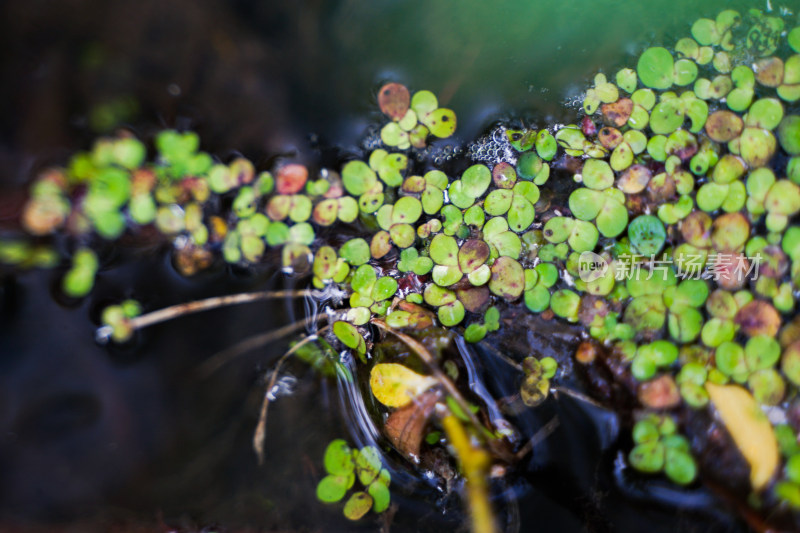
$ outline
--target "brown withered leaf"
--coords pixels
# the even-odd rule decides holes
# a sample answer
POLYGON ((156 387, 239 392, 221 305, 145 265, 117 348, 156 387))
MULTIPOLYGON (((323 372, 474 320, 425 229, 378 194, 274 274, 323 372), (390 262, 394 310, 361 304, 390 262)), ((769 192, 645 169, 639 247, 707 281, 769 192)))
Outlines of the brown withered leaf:
POLYGON ((606 121, 618 127, 624 126, 627 122, 631 115, 633 107, 633 103, 631 99, 623 98, 613 103, 601 105, 601 111, 606 121))
POLYGON ((384 432, 395 448, 403 454, 418 456, 424 435, 424 431, 428 421, 440 396, 439 391, 429 391, 420 395, 410 404, 391 413, 384 426, 384 432))

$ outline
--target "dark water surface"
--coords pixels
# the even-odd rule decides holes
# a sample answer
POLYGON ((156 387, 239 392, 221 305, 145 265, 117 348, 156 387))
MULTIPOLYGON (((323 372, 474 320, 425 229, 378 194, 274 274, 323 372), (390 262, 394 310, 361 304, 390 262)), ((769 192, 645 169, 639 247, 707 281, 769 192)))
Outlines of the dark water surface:
MULTIPOLYGON (((698 1, 584 1, 431 2, 422 0, 357 2, 67 1, 0 3, 0 75, 0 232, 12 231, 23 200, 22 187, 36 169, 63 160, 119 121, 145 136, 163 126, 198 130, 207 150, 224 158, 238 150, 265 168, 276 153, 292 153, 313 165, 354 149, 375 114, 374 93, 388 78, 435 91, 458 115, 460 140, 474 139, 496 120, 513 117, 538 125, 574 118, 577 94, 597 70, 614 73, 650 43, 674 43, 698 16, 714 16, 721 8, 750 6, 751 2, 698 1)), ((96 291, 83 303, 62 302, 55 293, 59 273, 33 272, 18 276, 0 272, 0 531, 73 525, 73 531, 104 530, 116 523, 147 530, 165 524, 177 527, 295 531, 375 531, 382 525, 380 517, 347 523, 338 507, 319 504, 313 495, 327 441, 351 434, 334 382, 320 380, 299 363, 287 370, 298 379, 294 395, 277 400, 270 410, 266 466, 258 468, 249 444, 263 390, 263 375, 287 347, 279 342, 241 358, 206 380, 192 374, 200 362, 243 338, 301 318, 304 308, 283 301, 211 312, 152 328, 125 347, 103 347, 93 341, 100 307, 109 302, 135 296, 148 310, 209 295, 292 285, 281 273, 233 273, 220 270, 188 280, 179 277, 158 250, 107 251, 96 291)), ((557 415, 560 424, 509 477, 496 503, 508 525, 523 531, 747 531, 723 505, 705 491, 680 492, 661 482, 644 484, 615 469, 625 438, 618 438, 619 421, 609 413, 562 394, 514 421, 528 437, 557 415)), ((445 496, 390 455, 393 470, 394 531, 456 531, 464 520, 457 495, 445 496)), ((520 357, 532 349, 564 358, 571 356, 571 343, 558 341, 542 323, 524 326, 526 343, 494 346, 520 357)), ((473 355, 493 392, 514 389, 513 378, 491 352, 479 348, 473 355)))

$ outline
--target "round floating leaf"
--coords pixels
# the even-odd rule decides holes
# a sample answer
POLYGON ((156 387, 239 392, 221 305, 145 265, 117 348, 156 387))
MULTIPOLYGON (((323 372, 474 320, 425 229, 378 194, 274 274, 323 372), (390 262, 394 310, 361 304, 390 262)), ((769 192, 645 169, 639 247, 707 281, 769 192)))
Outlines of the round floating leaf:
POLYGON ((585 252, 593 250, 598 242, 599 235, 597 228, 592 224, 588 222, 577 220, 568 239, 568 243, 573 250, 577 252, 585 252))
POLYGON ((628 235, 632 246, 640 253, 646 256, 654 255, 662 250, 666 237, 666 231, 663 224, 657 217, 650 215, 641 215, 632 221, 628 227, 628 235))
POLYGON ((406 148, 410 143, 409 137, 407 132, 402 130, 400 126, 397 123, 391 122, 385 125, 381 130, 380 135, 382 141, 385 145, 395 147, 402 149, 406 148))
POLYGON ((394 224, 390 229, 390 237, 393 243, 402 249, 410 247, 414 244, 416 237, 416 232, 414 231, 414 227, 409 224, 394 224))
POLYGON ((355 521, 363 517, 370 509, 373 505, 373 499, 369 494, 360 491, 353 494, 346 503, 343 511, 345 516, 349 519, 355 521))
POLYGON ((621 190, 627 194, 637 194, 641 192, 645 189, 651 178, 652 174, 648 168, 639 164, 631 166, 624 171, 618 180, 616 185, 621 190))
POLYGON ((448 189, 448 194, 450 203, 459 208, 464 209, 471 207, 475 201, 475 198, 468 194, 464 190, 464 184, 460 179, 451 183, 448 189))
POLYGON ((514 196, 512 191, 505 189, 498 189, 491 191, 484 201, 484 208, 487 214, 491 216, 499 216, 505 214, 511 206, 514 196))
POLYGON ((392 247, 390 240, 391 240, 391 236, 389 232, 383 230, 374 234, 369 247, 370 255, 372 258, 379 259, 383 257, 391 251, 392 247))
POLYGON ((646 50, 640 57, 637 66, 637 71, 639 78, 645 86, 655 89, 667 89, 672 86, 673 80, 674 60, 669 51, 661 47, 653 47, 646 50))
POLYGON ((420 117, 425 115, 437 109, 438 105, 438 101, 435 95, 431 91, 423 90, 415 93, 411 100, 411 107, 416 113, 420 117))
POLYGON ((354 196, 360 196, 371 190, 377 182, 377 178, 375 172, 364 162, 359 160, 355 160, 347 163, 342 169, 342 180, 347 192, 354 196))
POLYGON ((288 164, 279 168, 276 174, 276 189, 279 194, 283 194, 292 195, 301 192, 305 186, 308 178, 308 171, 304 165, 296 164, 288 164))
POLYGON ((633 93, 636 89, 638 81, 637 76, 635 71, 629 68, 619 70, 616 76, 616 83, 620 88, 629 93, 633 93))
POLYGON ((399 198, 394 205, 392 213, 392 218, 394 223, 401 223, 412 224, 418 220, 422 213, 422 206, 420 201, 416 198, 409 196, 399 198))
POLYGON ((381 456, 379 450, 373 446, 366 446, 353 454, 355 458, 355 467, 359 482, 366 486, 373 482, 377 477, 382 466, 381 456))
POLYGON ((748 386, 753 393, 754 398, 758 403, 766 405, 778 405, 784 397, 785 391, 785 384, 784 380, 776 370, 770 368, 757 371, 751 374, 747 381, 748 386))
POLYGON ((468 274, 475 270, 486 262, 490 254, 490 250, 488 245, 484 241, 476 239, 470 239, 463 243, 458 252, 458 264, 460 269, 464 274, 468 274))
POLYGON ((606 189, 614 184, 614 174, 609 164, 604 161, 595 159, 590 159, 585 162, 582 172, 583 181, 585 185, 591 189, 598 190, 602 190, 606 189))
POLYGON ((721 143, 725 143, 737 138, 743 129, 744 125, 740 116, 727 110, 718 110, 711 114, 708 118, 705 124, 705 129, 710 138, 715 141, 721 143))
POLYGON ((679 485, 687 485, 691 483, 695 480, 697 473, 697 467, 691 455, 685 451, 669 447, 666 448, 664 469, 666 476, 679 485))
POLYGON ((747 363, 747 367, 752 371, 760 370, 769 368, 775 365, 780 358, 781 349, 777 340, 771 337, 763 335, 756 335, 749 339, 744 350, 744 356, 747 363))
POLYGON ((454 302, 456 299, 456 293, 452 290, 441 287, 435 284, 428 284, 425 289, 423 294, 425 302, 430 305, 436 307, 448 304, 454 302))
POLYGON ((555 157, 557 150, 557 144, 555 139, 552 134, 545 130, 541 130, 537 135, 535 143, 537 153, 543 160, 550 161, 555 157))
POLYGON ((743 380, 747 376, 748 372, 743 348, 738 343, 727 341, 722 343, 716 348, 715 355, 716 366, 725 375, 743 380))
POLYGON ((432 215, 438 213, 444 202, 444 195, 442 189, 432 186, 427 186, 423 192, 421 201, 423 209, 426 214, 432 215))
POLYGON ((390 83, 385 85, 379 90, 378 97, 378 101, 381 111, 393 120, 398 121, 402 119, 406 114, 409 108, 410 102, 410 95, 408 89, 403 85, 396 83, 390 83))
POLYGON ((364 339, 355 326, 347 322, 341 321, 336 321, 333 325, 333 331, 337 338, 346 346, 356 351, 358 354, 363 355, 366 353, 366 344, 364 339))
POLYGON ((694 82, 698 74, 698 69, 696 64, 693 60, 687 59, 680 59, 674 63, 673 74, 674 84, 681 86, 686 86, 694 82))
POLYGON ((519 297, 522 293, 525 284, 523 268, 517 261, 509 257, 499 257, 491 267, 491 272, 492 276, 489 282, 489 288, 492 293, 505 299, 510 301, 519 297))
POLYGON ((535 217, 535 211, 534 207, 527 199, 520 195, 514 194, 508 216, 508 222, 511 230, 520 233, 526 230, 532 224, 535 217))
POLYGON ((431 134, 440 138, 446 138, 451 136, 454 132, 456 128, 456 115, 451 109, 439 108, 426 115, 421 117, 421 121, 429 128, 431 134))
POLYGON ((549 380, 540 378, 539 376, 529 374, 524 379, 520 388, 520 396, 526 406, 531 407, 538 405, 546 398, 549 392, 549 380))
POLYGON ((691 31, 693 37, 699 44, 704 46, 718 44, 720 37, 715 21, 707 18, 701 18, 694 22, 691 31))
POLYGON ((478 198, 487 190, 492 180, 492 173, 485 165, 477 164, 469 167, 463 174, 461 179, 463 192, 473 198, 478 198))
POLYGON ((349 475, 329 475, 323 478, 317 486, 316 491, 317 499, 325 503, 332 503, 340 501, 345 495, 347 491, 353 484, 354 477, 351 472, 349 475))
POLYGON ((666 135, 671 133, 676 130, 683 124, 684 118, 684 112, 682 108, 683 103, 677 98, 667 100, 663 100, 656 105, 651 113, 650 122, 650 127, 654 133, 666 135))
POLYGON ((755 127, 770 130, 777 128, 783 117, 783 107, 779 100, 772 98, 761 98, 751 105, 746 116, 746 125, 749 127, 755 127))
POLYGON ((454 237, 442 234, 437 234, 432 240, 430 246, 430 257, 437 265, 452 266, 458 266, 458 245, 454 237))
POLYGON ((335 439, 329 443, 326 449, 324 457, 324 465, 327 472, 333 475, 344 475, 351 474, 354 470, 353 455, 353 451, 343 439, 335 439))
POLYGON ((741 251, 750 234, 750 225, 746 217, 740 213, 729 213, 720 216, 714 220, 712 227, 711 243, 715 250, 722 252, 732 253, 741 251))
POLYGON ((456 301, 439 307, 437 311, 437 317, 444 327, 452 327, 460 323, 463 319, 465 315, 465 308, 461 301, 456 301))
POLYGON ((515 183, 517 178, 516 172, 513 166, 506 162, 501 162, 494 166, 492 170, 492 178, 496 187, 499 189, 511 189, 515 183))
POLYGON ((539 156, 533 151, 523 153, 517 164, 517 172, 519 177, 523 179, 530 180, 534 179, 542 169, 544 164, 539 156))
POLYGON ((372 369, 370 375, 370 387, 373 394, 378 401, 388 407, 404 407, 420 394, 429 388, 438 384, 435 377, 420 375, 404 366, 396 363, 378 363, 372 369))
POLYGON ((369 495, 373 498, 373 506, 372 508, 375 513, 381 513, 388 509, 390 502, 390 492, 386 484, 379 480, 378 480, 369 485, 368 490, 369 495))
POLYGON ((575 217, 581 220, 590 221, 596 218, 605 203, 605 197, 601 192, 586 188, 579 188, 572 192, 569 198, 569 207, 575 217))
POLYGON ((580 296, 571 290, 563 289, 553 292, 550 303, 551 308, 556 315, 571 321, 577 320, 578 312, 580 304, 580 296))
POLYGON ((661 471, 664 466, 665 456, 665 449, 664 445, 657 441, 652 442, 648 442, 635 446, 628 457, 630 464, 637 470, 648 473, 653 473, 661 471))
POLYGON ((370 248, 368 243, 362 238, 354 238, 356 239, 351 239, 341 246, 339 250, 339 254, 343 259, 351 264, 356 266, 365 264, 370 258, 370 248))
POLYGON ((378 301, 385 300, 393 296, 397 291, 398 285, 396 280, 385 275, 377 280, 372 290, 371 296, 374 301, 378 301))
POLYGON ((764 129, 758 128, 746 127, 739 138, 741 155, 745 162, 752 167, 758 167, 766 165, 772 157, 775 152, 777 143, 775 138, 771 132, 764 129))
POLYGON ((800 155, 800 116, 796 115, 787 115, 781 122, 778 129, 778 136, 782 148, 791 155, 800 155))
POLYGON ((606 201, 596 219, 596 226, 600 233, 607 237, 615 237, 623 232, 628 223, 628 217, 627 210, 624 205, 610 199, 606 201))

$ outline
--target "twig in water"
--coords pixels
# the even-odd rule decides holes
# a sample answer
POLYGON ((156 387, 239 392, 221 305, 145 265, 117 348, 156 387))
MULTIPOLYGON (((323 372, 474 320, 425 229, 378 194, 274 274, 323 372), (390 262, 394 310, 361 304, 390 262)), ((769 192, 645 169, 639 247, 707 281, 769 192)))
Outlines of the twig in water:
POLYGON ((316 334, 305 337, 291 348, 278 360, 268 383, 264 399, 262 403, 258 423, 253 438, 253 447, 258 457, 259 465, 263 465, 264 459, 264 448, 265 444, 267 415, 271 397, 271 392, 274 387, 282 365, 290 356, 303 346, 318 339, 320 334, 329 328, 329 325, 319 330, 316 334))
POLYGON ((291 298, 313 296, 313 290, 286 290, 284 291, 263 291, 215 297, 174 305, 130 319, 130 327, 135 331, 159 323, 190 314, 232 305, 244 304, 264 300, 291 297, 291 298))
POLYGON ((196 377, 199 379, 205 379, 233 359, 247 352, 261 347, 269 343, 281 338, 313 323, 321 321, 329 317, 326 315, 319 315, 315 317, 310 317, 287 325, 275 330, 252 336, 232 346, 213 355, 200 365, 196 371, 196 377))
POLYGON ((557 429, 560 424, 559 420, 557 416, 553 416, 546 424, 537 431, 515 455, 520 460, 533 450, 533 448, 552 434, 557 429))

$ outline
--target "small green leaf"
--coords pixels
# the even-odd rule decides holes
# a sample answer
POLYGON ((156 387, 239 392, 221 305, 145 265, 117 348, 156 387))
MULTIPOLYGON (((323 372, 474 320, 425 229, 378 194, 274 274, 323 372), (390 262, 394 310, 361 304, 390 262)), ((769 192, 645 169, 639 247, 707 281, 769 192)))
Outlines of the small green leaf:
POLYGON ((324 464, 326 471, 330 474, 340 476, 353 473, 355 466, 353 460, 353 451, 344 439, 335 439, 328 444, 324 456, 324 464))
POLYGON ((360 491, 353 494, 346 503, 343 511, 345 516, 349 519, 354 521, 359 519, 367 513, 373 505, 373 498, 365 492, 360 491))
POLYGON ((351 472, 349 475, 329 475, 323 478, 317 486, 316 493, 318 500, 327 503, 333 503, 341 500, 345 495, 350 486, 352 486, 354 480, 354 476, 351 472))
POLYGON ((388 508, 390 501, 390 492, 387 486, 381 480, 377 480, 368 486, 368 492, 373 500, 373 506, 372 508, 375 513, 381 513, 388 508))

